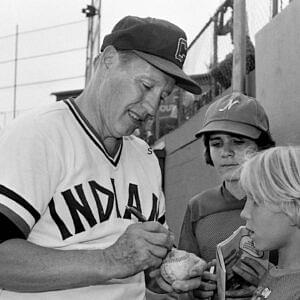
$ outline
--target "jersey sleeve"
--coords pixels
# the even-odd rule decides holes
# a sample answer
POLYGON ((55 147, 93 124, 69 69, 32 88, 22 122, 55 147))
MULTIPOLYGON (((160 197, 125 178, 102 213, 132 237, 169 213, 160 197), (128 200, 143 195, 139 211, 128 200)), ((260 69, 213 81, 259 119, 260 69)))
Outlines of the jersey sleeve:
POLYGON ((47 207, 55 188, 56 182, 59 178, 59 166, 54 145, 49 141, 44 133, 39 130, 38 122, 28 118, 20 122, 17 120, 3 131, 0 137, 0 163, 1 167, 0 178, 0 212, 16 225, 21 232, 27 237, 31 229, 38 220, 47 207))

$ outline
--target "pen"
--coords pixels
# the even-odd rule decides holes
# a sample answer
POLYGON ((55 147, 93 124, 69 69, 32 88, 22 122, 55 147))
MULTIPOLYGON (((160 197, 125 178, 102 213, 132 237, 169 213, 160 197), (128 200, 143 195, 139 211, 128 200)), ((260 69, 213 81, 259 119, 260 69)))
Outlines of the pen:
MULTIPOLYGON (((126 210, 127 210, 135 216, 136 216, 139 221, 142 222, 146 222, 147 220, 145 216, 139 211, 135 208, 130 206, 126 206, 126 210)), ((175 244, 173 244, 173 248, 177 248, 175 244)))
POLYGON ((126 210, 127 210, 131 213, 141 222, 146 222, 147 220, 145 216, 135 208, 130 206, 126 206, 126 210))

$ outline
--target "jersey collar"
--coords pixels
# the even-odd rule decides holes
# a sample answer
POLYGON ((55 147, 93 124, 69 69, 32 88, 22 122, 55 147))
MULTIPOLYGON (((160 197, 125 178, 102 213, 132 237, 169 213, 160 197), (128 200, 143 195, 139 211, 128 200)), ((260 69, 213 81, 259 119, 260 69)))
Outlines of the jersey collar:
POLYGON ((123 137, 118 150, 113 157, 106 150, 101 140, 100 136, 92 126, 80 110, 76 103, 75 103, 74 99, 68 99, 63 101, 65 102, 65 103, 74 117, 77 122, 87 135, 97 147, 105 156, 110 162, 112 165, 117 166, 122 152, 123 144, 123 137))

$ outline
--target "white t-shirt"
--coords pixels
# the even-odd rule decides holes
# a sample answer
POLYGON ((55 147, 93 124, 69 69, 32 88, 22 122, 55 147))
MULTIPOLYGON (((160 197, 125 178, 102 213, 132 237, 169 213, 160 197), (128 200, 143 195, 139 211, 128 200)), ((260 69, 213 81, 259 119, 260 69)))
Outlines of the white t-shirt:
MULTIPOLYGON (((165 202, 161 187, 161 175, 158 161, 151 148, 142 140, 134 136, 125 137, 119 150, 113 158, 106 152, 97 134, 82 115, 73 101, 58 102, 38 111, 19 118, 2 132, 0 138, 0 211, 13 221, 30 241, 41 246, 64 250, 77 249, 103 249, 113 244, 129 225, 137 221, 134 216, 125 213, 125 205, 134 205, 150 220, 158 220, 164 224, 165 202)), ((103 285, 42 293, 16 293, 0 289, 0 299, 55 299, 65 299, 72 296, 72 300, 83 299, 144 299, 145 289, 144 274, 140 273, 125 280, 113 280, 103 285)))

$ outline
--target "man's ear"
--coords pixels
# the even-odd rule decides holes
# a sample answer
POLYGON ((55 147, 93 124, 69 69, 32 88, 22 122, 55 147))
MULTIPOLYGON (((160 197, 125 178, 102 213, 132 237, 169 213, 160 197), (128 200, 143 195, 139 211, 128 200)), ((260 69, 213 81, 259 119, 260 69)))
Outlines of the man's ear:
POLYGON ((93 67, 96 68, 99 64, 101 56, 101 53, 99 54, 94 58, 93 63, 93 67))
POLYGON ((104 67, 108 69, 114 64, 115 64, 118 58, 118 53, 115 47, 111 45, 108 45, 104 50, 101 55, 101 63, 104 67))

